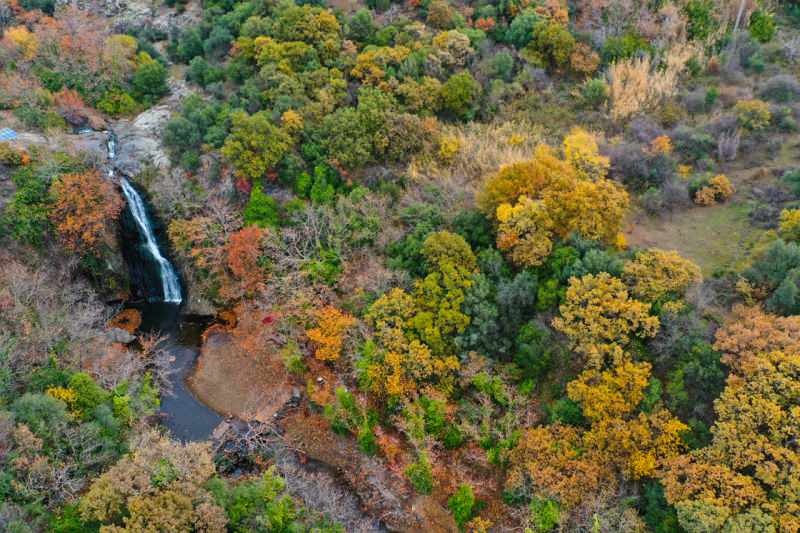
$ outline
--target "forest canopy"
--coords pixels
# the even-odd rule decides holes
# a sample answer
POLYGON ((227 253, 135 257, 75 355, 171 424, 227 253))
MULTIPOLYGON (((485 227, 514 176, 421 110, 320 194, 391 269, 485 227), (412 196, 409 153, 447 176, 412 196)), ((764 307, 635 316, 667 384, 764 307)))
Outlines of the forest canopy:
POLYGON ((269 532, 412 531, 495 532, 798 532, 800 528, 800 306, 800 4, 792 0, 375 0, 340 2, 281 0, 174 0, 120 3, 0 0, 0 477, 0 530, 18 532, 269 532), (167 301, 166 277, 179 286, 180 302, 167 301))

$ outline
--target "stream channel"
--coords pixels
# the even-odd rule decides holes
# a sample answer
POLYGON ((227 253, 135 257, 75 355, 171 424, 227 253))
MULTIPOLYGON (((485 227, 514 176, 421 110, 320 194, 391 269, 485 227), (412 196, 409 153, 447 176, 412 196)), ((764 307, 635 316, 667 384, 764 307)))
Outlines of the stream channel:
POLYGON ((180 278, 166 251, 163 229, 143 195, 115 166, 118 141, 113 131, 109 131, 107 142, 110 178, 118 176, 121 189, 126 201, 120 224, 121 248, 130 274, 133 297, 125 306, 142 312, 141 332, 159 332, 166 337, 165 348, 174 359, 170 379, 173 394, 162 394, 161 409, 164 424, 176 439, 186 441, 204 440, 210 437, 216 426, 223 421, 223 417, 196 398, 185 382, 192 371, 199 353, 201 333, 210 322, 208 317, 183 314, 181 310, 184 294, 180 278))

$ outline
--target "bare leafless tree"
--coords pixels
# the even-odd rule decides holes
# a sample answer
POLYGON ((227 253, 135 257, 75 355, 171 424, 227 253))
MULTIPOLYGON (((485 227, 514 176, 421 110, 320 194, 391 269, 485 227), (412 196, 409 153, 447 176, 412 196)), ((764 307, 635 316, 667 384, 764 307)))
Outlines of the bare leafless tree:
POLYGON ((718 155, 721 161, 732 161, 736 159, 738 155, 738 152, 741 139, 741 134, 739 130, 732 130, 734 131, 724 132, 718 137, 718 155))
POLYGON ((174 357, 169 351, 167 342, 168 337, 159 333, 144 333, 139 336, 139 340, 142 350, 141 354, 144 365, 150 372, 154 383, 162 394, 171 395, 174 393, 171 376, 175 371, 173 365, 174 357))

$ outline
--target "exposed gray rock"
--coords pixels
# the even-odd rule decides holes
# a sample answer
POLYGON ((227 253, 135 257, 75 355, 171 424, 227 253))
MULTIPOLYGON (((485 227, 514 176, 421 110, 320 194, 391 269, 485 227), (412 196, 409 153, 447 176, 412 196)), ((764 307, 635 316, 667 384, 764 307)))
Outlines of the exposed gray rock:
POLYGON ((216 307, 211 302, 195 292, 191 290, 191 286, 188 287, 184 287, 185 292, 184 307, 182 308, 182 312, 189 315, 198 315, 211 316, 216 315, 217 311, 216 307))
POLYGON ((27 150, 34 148, 53 149, 62 150, 76 154, 83 154, 90 162, 102 167, 107 158, 106 145, 107 134, 103 131, 88 131, 84 133, 76 134, 60 132, 52 135, 30 132, 18 132, 18 136, 11 144, 27 150))
POLYGON ((169 106, 163 104, 154 107, 137 116, 133 121, 121 120, 114 123, 113 127, 118 139, 118 149, 116 165, 125 175, 136 176, 143 170, 146 165, 151 165, 161 171, 169 171, 170 162, 161 142, 161 133, 171 114, 169 106))
POLYGON ((106 337, 109 342, 116 343, 128 344, 134 341, 136 338, 135 336, 120 328, 110 328, 106 330, 106 337))
POLYGON ((174 30, 191 26, 199 22, 202 16, 201 2, 189 2, 182 13, 165 6, 146 0, 56 0, 58 6, 74 5, 81 9, 85 9, 102 15, 110 19, 115 32, 121 32, 151 28, 168 36, 174 30))

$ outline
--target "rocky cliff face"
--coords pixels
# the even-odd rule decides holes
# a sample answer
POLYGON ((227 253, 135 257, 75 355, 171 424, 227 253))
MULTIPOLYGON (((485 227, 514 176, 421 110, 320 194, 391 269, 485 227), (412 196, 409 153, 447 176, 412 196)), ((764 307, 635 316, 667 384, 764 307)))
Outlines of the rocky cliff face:
POLYGON ((114 30, 118 32, 147 29, 169 35, 173 30, 191 25, 200 21, 202 14, 200 3, 196 2, 189 3, 184 11, 179 13, 165 7, 159 2, 143 0, 57 0, 56 4, 59 6, 72 5, 101 14, 108 18, 112 23, 114 30))
POLYGON ((178 109, 183 99, 190 91, 184 81, 171 78, 168 82, 170 91, 168 96, 157 105, 130 119, 116 120, 111 126, 116 134, 118 141, 117 168, 125 174, 134 177, 146 167, 151 165, 160 172, 167 173, 171 171, 170 161, 162 142, 162 131, 172 113, 178 109))
POLYGON ((131 120, 118 120, 112 125, 118 140, 118 148, 116 166, 123 174, 134 177, 141 173, 145 167, 151 165, 160 172, 168 172, 170 168, 170 161, 161 141, 161 133, 172 112, 168 105, 158 105, 144 112, 131 120))

